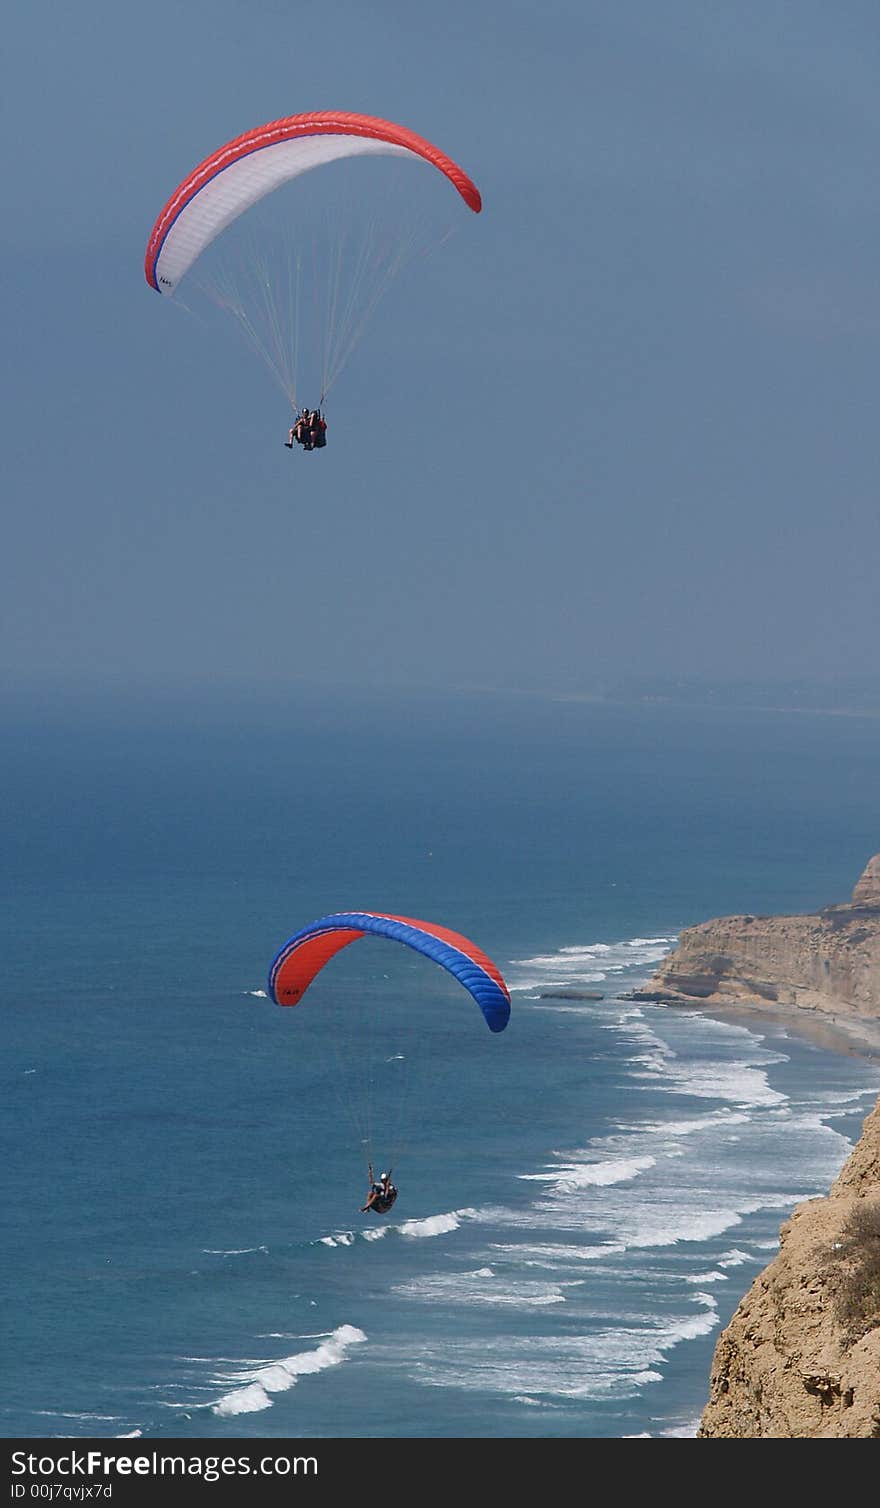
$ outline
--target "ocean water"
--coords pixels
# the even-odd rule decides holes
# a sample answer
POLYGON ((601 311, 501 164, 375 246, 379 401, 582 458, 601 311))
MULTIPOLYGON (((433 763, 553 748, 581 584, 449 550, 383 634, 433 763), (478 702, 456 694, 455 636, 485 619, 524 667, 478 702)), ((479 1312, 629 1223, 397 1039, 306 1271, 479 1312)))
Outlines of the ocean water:
POLYGON ((593 704, 485 694, 387 696, 298 690, 276 703, 254 696, 8 698, 2 749, 2 1206, 0 1301, 5 1384, 0 1429, 5 1436, 657 1436, 694 1434, 718 1331, 776 1246, 779 1226, 797 1201, 827 1191, 880 1090, 880 1063, 823 1051, 776 1026, 726 1020, 627 1000, 685 925, 723 912, 801 910, 845 897, 878 841, 880 724, 868 719, 593 704), (338 956, 295 1011, 279 1010, 265 998, 266 966, 286 936, 326 910, 385 909, 438 920, 467 933, 499 963, 513 992, 507 1032, 493 1037, 467 995, 434 966, 398 947, 367 939, 338 956), (401 1197, 386 1219, 361 1215, 368 1159, 393 1166, 401 1197), (560 988, 602 998, 552 998, 560 988))

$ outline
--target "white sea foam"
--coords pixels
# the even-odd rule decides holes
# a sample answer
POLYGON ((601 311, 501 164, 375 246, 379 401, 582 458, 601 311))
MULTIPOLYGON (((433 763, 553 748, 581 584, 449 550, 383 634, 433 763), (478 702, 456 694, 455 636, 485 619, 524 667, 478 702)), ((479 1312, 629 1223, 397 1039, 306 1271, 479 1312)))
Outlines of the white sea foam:
POLYGON ((359 1241, 376 1242, 392 1232, 410 1239, 426 1239, 457 1230, 463 1220, 478 1218, 478 1211, 467 1208, 406 1221, 400 1224, 385 1224, 360 1231, 337 1231, 319 1238, 313 1243, 331 1248, 349 1247, 359 1241))
POLYGON ((395 1228, 402 1235, 409 1238, 427 1238, 447 1233, 458 1229, 463 1219, 475 1218, 477 1212, 471 1209, 461 1209, 459 1210, 404 1222, 395 1228))
POLYGON ((119 1422, 119 1416, 113 1415, 107 1415, 86 1411, 71 1411, 44 1409, 32 1411, 38 1416, 68 1419, 74 1419, 87 1422, 119 1422))
POLYGON ((678 1138, 739 1125, 748 1125, 752 1123, 752 1117, 746 1113, 723 1108, 704 1115, 680 1120, 662 1121, 646 1121, 638 1124, 618 1122, 621 1131, 645 1135, 678 1138))
POLYGON ((323 1330, 316 1332, 265 1332, 258 1335, 256 1339, 272 1339, 295 1340, 299 1341, 316 1339, 321 1340, 328 1334, 323 1330))
POLYGON ((877 1098, 877 1086, 856 1088, 846 1091, 819 1090, 811 1093, 811 1101, 817 1105, 838 1106, 844 1108, 856 1105, 862 1099, 867 1098, 873 1101, 877 1098))
POLYGON ((271 1406, 273 1394, 288 1390, 303 1376, 312 1375, 344 1361, 351 1346, 365 1341, 367 1337, 363 1331, 353 1326, 344 1325, 337 1328, 315 1349, 294 1354, 280 1360, 248 1365, 235 1374, 215 1379, 222 1384, 236 1384, 212 1405, 212 1412, 222 1418, 260 1411, 271 1406))
POLYGON ((490 1243, 490 1250, 502 1257, 528 1266, 554 1269, 584 1262, 593 1262, 622 1253, 627 1249, 621 1244, 610 1241, 599 1245, 578 1245, 571 1243, 490 1243))
POLYGON ((449 1274, 434 1274, 412 1279, 395 1287, 393 1291, 405 1297, 425 1302, 456 1306, 467 1305, 515 1308, 525 1310, 563 1303, 566 1299, 559 1285, 535 1282, 531 1280, 513 1280, 506 1278, 500 1285, 492 1268, 483 1267, 472 1271, 449 1274))
MULTIPOLYGON (((590 1241, 562 1243, 562 1260, 573 1261, 571 1250, 586 1249, 595 1257, 607 1257, 628 1250, 706 1241, 741 1223, 743 1207, 755 1199, 754 1189, 737 1176, 731 1188, 719 1175, 714 1153, 710 1161, 689 1159, 693 1172, 685 1179, 665 1173, 669 1161, 683 1158, 685 1144, 660 1122, 657 1127, 668 1134, 661 1137, 652 1130, 641 1136, 637 1127, 605 1137, 574 1153, 557 1153, 562 1165, 519 1175, 520 1181, 541 1185, 540 1195, 528 1207, 482 1212, 487 1221, 534 1231, 589 1233, 590 1241), (631 1146, 632 1156, 601 1155, 631 1146)), ((556 1265, 559 1243, 539 1240, 523 1250, 524 1262, 556 1265)), ((714 1140, 714 1133, 730 1122, 713 1117, 702 1117, 683 1123, 687 1136, 698 1126, 714 1140)))
POLYGON ((692 1339, 711 1333, 718 1321, 718 1313, 714 1297, 708 1293, 700 1292, 694 1297, 705 1306, 705 1312, 684 1318, 666 1328, 666 1348, 670 1349, 681 1341, 692 1339))
POLYGON ((669 1426, 654 1433, 648 1430, 622 1436, 622 1438, 632 1439, 637 1438, 691 1438, 696 1437, 700 1421, 699 1417, 691 1423, 669 1426))
POLYGON ((772 1088, 763 1069, 744 1062, 728 1062, 720 1061, 689 1063, 674 1062, 658 1055, 653 1062, 642 1061, 642 1066, 635 1071, 635 1077, 658 1079, 658 1087, 664 1092, 729 1101, 738 1106, 754 1108, 782 1105, 787 1101, 785 1094, 772 1088))
POLYGON ((636 938, 612 943, 597 943, 565 947, 554 953, 512 960, 504 973, 511 988, 519 992, 552 987, 576 987, 600 982, 629 970, 646 967, 660 961, 670 950, 676 940, 674 936, 636 938))
MULTIPOLYGON (((719 1267, 723 1268, 740 1266, 748 1262, 758 1261, 752 1254, 734 1247, 731 1251, 725 1253, 717 1259, 719 1267)), ((778 1243, 771 1242, 767 1245, 773 1246, 778 1243)), ((759 1246, 763 1243, 756 1242, 755 1246, 759 1246)))
POLYGON ((272 1401, 264 1387, 259 1382, 234 1390, 217 1401, 211 1411, 217 1415, 227 1417, 260 1411, 271 1406, 272 1401))
POLYGON ((689 1284, 693 1285, 724 1281, 728 1281, 728 1276, 725 1272, 718 1270, 713 1270, 707 1272, 686 1276, 685 1281, 689 1284))
POLYGON ((317 1244, 322 1244, 331 1248, 340 1247, 348 1247, 354 1244, 356 1237, 355 1233, 351 1231, 342 1231, 319 1238, 317 1244))
POLYGON ((787 1103, 787 1096, 769 1085, 766 1069, 774 1064, 788 1060, 785 1056, 766 1050, 748 1029, 698 1014, 688 1018, 684 1044, 686 1051, 680 1055, 673 1044, 682 1037, 683 1024, 679 1018, 658 1015, 659 1008, 655 1008, 641 1020, 621 1023, 618 1031, 638 1045, 639 1051, 633 1053, 630 1071, 634 1078, 653 1082, 661 1092, 698 1098, 719 1100, 746 1110, 783 1108, 787 1103), (694 1035, 706 1039, 698 1048, 693 1047, 694 1035))
POLYGON ((776 1197, 770 1194, 756 1203, 753 1197, 740 1191, 731 1191, 724 1197, 708 1188, 695 1189, 684 1184, 663 1182, 643 1189, 641 1183, 574 1190, 550 1189, 526 1209, 500 1208, 492 1212, 493 1224, 527 1230, 567 1232, 581 1234, 586 1228, 592 1234, 607 1232, 609 1242, 625 1251, 708 1241, 741 1224, 743 1212, 773 1206, 776 1197))
POLYGON ((204 1254, 223 1256, 233 1256, 258 1253, 268 1253, 268 1247, 264 1245, 251 1248, 231 1249, 203 1249, 204 1254))
POLYGON ((625 1237, 627 1248, 634 1249, 674 1246, 683 1243, 702 1243, 720 1235, 741 1223, 742 1216, 736 1209, 719 1207, 693 1211, 680 1207, 675 1209, 672 1221, 662 1205, 635 1210, 631 1226, 625 1237))
MULTIPOLYGON (((826 1124, 832 1110, 795 1107, 768 1083, 765 1065, 778 1061, 743 1028, 710 1022, 693 1051, 687 1023, 673 1016, 664 1021, 668 1042, 645 1019, 628 1017, 618 1029, 651 1067, 649 1076, 659 1091, 728 1102, 699 1114, 668 1121, 620 1122, 615 1131, 574 1152, 555 1152, 561 1165, 519 1175, 521 1181, 541 1186, 540 1196, 528 1207, 487 1213, 485 1218, 526 1231, 589 1234, 588 1244, 600 1257, 614 1254, 611 1248, 635 1250, 703 1243, 741 1225, 744 1217, 760 1210, 789 1209, 802 1197, 794 1180, 806 1177, 821 1181, 827 1164, 833 1178, 848 1143, 826 1124), (793 1141, 787 1136, 775 1161, 767 1162, 766 1149, 778 1121, 800 1134, 793 1141), (688 1175, 666 1172, 671 1159, 687 1161, 688 1175), (743 1143, 748 1164, 753 1149, 758 1164, 744 1177, 743 1143)), ((524 1264, 557 1267, 560 1260, 547 1254, 548 1241, 537 1240, 544 1252, 521 1257, 524 1264)), ((715 1256, 709 1263, 713 1270, 722 1266, 715 1256)))
POLYGON ((266 990, 260 989, 245 991, 246 996, 258 998, 268 998, 266 990))
POLYGON ((564 1003, 558 1000, 544 999, 535 995, 527 995, 522 998, 537 1001, 535 1009, 552 1014, 559 1014, 581 1016, 594 1014, 596 1009, 595 1003, 564 1003))
POLYGON ((622 1158, 599 1162, 570 1163, 554 1171, 516 1175, 522 1180, 550 1183, 556 1193, 569 1193, 588 1186, 608 1186, 633 1180, 642 1172, 656 1165, 656 1160, 652 1155, 639 1157, 622 1158))
POLYGON ((446 1342, 426 1342, 413 1356, 414 1376, 422 1383, 543 1402, 555 1399, 600 1399, 633 1397, 649 1385, 663 1380, 659 1366, 667 1353, 681 1343, 710 1332, 718 1323, 717 1305, 711 1294, 701 1292, 692 1296, 693 1309, 670 1318, 649 1317, 638 1323, 607 1323, 584 1332, 523 1336, 498 1332, 468 1341, 458 1335, 446 1342))

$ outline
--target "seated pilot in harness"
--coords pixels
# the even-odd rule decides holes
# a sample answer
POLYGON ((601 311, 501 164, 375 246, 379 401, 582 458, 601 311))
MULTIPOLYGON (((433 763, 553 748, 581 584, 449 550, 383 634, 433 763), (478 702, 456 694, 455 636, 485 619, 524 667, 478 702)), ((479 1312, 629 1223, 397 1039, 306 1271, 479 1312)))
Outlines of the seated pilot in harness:
POLYGON ((377 1181, 374 1177, 372 1165, 368 1164, 368 1169, 371 1188, 366 1201, 361 1208, 361 1212, 373 1211, 378 1214, 383 1214, 389 1211, 397 1198, 398 1190, 391 1182, 391 1171, 381 1173, 377 1181))
POLYGON ((294 443, 300 444, 305 451, 325 447, 327 442, 326 438, 327 422, 320 410, 309 410, 304 407, 292 426, 284 443, 287 448, 293 448, 294 443))

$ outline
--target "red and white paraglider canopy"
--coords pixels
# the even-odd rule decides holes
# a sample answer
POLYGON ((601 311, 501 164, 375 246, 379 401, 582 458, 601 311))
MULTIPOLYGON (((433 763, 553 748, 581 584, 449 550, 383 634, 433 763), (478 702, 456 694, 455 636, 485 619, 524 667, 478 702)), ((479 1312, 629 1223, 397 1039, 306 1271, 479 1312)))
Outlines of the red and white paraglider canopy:
POLYGON ((238 136, 205 159, 182 181, 161 212, 150 236, 145 259, 145 273, 148 283, 159 292, 170 294, 200 254, 237 216, 285 182, 313 168, 344 158, 369 154, 402 156, 424 161, 440 170, 450 181, 472 211, 479 212, 482 206, 479 190, 459 166, 429 142, 408 129, 384 120, 361 114, 328 111, 288 116, 238 136))

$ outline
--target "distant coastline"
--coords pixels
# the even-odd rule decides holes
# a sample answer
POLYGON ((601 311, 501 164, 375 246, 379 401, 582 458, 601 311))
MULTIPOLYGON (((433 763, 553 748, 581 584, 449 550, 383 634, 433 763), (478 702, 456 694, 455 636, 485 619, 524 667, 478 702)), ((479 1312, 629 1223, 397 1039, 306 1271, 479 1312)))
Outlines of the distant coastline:
POLYGON ((880 675, 867 675, 824 679, 728 680, 706 676, 622 676, 589 676, 579 684, 534 685, 498 682, 458 682, 447 689, 467 694, 503 696, 614 707, 659 707, 677 709, 732 711, 784 715, 794 713, 846 717, 880 717, 880 675))

